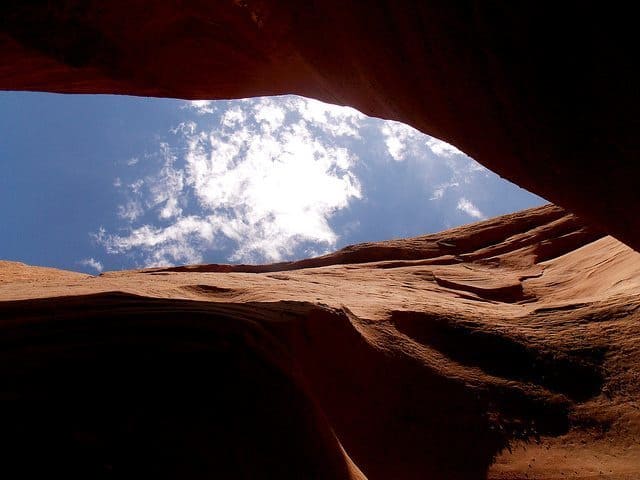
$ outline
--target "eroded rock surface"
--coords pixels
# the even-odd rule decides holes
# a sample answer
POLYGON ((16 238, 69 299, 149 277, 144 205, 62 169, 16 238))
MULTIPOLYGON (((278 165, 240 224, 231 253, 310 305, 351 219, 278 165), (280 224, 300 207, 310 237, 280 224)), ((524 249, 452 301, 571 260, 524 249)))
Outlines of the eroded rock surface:
POLYGON ((208 265, 105 273, 98 277, 0 262, 0 444, 3 457, 0 470, 81 478, 231 478, 506 479, 634 479, 640 477, 640 297, 640 255, 618 241, 584 226, 580 220, 555 206, 546 206, 427 236, 353 246, 318 259, 259 267, 208 265))
POLYGON ((229 0, 207 1, 4 1, 0 18, 0 88, 75 93, 111 93, 210 99, 294 93, 355 107, 368 114, 402 121, 450 142, 505 177, 581 215, 599 230, 550 205, 429 236, 350 247, 325 257, 269 266, 208 265, 109 273, 97 277, 0 262, 0 472, 3 477, 125 478, 458 479, 636 479, 640 477, 639 255, 603 231, 639 249, 638 76, 634 16, 620 8, 570 2, 548 7, 538 2, 486 2, 229 0))

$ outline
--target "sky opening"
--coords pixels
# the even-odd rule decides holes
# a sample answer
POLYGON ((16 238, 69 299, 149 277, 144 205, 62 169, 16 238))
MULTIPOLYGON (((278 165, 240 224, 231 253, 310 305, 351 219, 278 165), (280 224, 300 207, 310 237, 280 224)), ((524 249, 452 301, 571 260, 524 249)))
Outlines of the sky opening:
POLYGON ((296 96, 265 97, 225 101, 187 101, 119 96, 60 95, 37 93, 2 92, 0 96, 0 212, 3 226, 0 238, 0 258, 96 274, 108 270, 196 263, 266 263, 320 255, 353 243, 419 235, 542 204, 546 201, 500 178, 451 145, 421 133, 404 124, 368 117, 353 109, 296 96))

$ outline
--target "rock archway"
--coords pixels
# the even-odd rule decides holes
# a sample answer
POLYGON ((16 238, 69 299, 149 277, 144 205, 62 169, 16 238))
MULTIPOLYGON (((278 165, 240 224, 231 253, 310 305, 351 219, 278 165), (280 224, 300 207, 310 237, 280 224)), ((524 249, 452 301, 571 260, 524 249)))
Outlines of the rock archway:
POLYGON ((7 1, 0 19, 0 88, 75 93, 112 93, 206 99, 295 93, 356 107, 368 114, 403 121, 454 144, 500 174, 580 215, 588 222, 550 205, 431 235, 396 241, 356 245, 320 258, 266 266, 207 265, 102 274, 100 278, 0 261, 0 473, 8 477, 58 474, 67 478, 201 478, 434 479, 589 478, 628 479, 640 476, 640 416, 638 409, 640 358, 640 256, 604 232, 640 249, 637 128, 637 79, 631 15, 612 6, 607 9, 575 2, 558 7, 524 3, 319 0, 150 1, 7 1))

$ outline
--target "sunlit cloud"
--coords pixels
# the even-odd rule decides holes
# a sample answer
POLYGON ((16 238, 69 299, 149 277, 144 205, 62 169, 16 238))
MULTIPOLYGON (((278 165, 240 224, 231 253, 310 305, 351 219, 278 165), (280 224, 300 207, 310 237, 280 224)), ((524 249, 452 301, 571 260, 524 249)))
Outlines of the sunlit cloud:
POLYGON ((144 214, 144 210, 140 202, 134 200, 130 200, 125 204, 118 205, 117 214, 119 218, 132 222, 136 221, 138 218, 144 214))
POLYGON ((456 210, 478 220, 486 217, 467 197, 472 184, 488 171, 456 148, 399 122, 370 118, 351 108, 332 105, 296 96, 282 96, 226 101, 189 101, 180 107, 192 116, 169 129, 168 137, 159 142, 155 153, 141 155, 135 167, 147 173, 134 178, 117 178, 117 186, 125 198, 115 213, 125 224, 117 233, 101 229, 92 236, 111 255, 129 255, 144 266, 202 263, 215 251, 228 261, 249 263, 270 262, 326 253, 340 246, 341 236, 352 235, 361 225, 358 219, 343 219, 339 232, 333 224, 336 213, 347 211, 356 202, 367 199, 367 185, 361 184, 360 173, 372 159, 359 156, 375 154, 385 164, 401 162, 423 179, 430 208, 442 208, 454 201, 447 215, 454 219, 456 210))
POLYGON ((433 189, 431 200, 438 200, 442 199, 447 191, 448 190, 455 187, 459 187, 460 183, 456 181, 446 182, 438 185, 433 189))
MULTIPOLYGON (((172 130, 180 145, 180 159, 166 142, 160 145, 161 169, 155 176, 140 179, 127 185, 131 195, 145 198, 146 211, 155 211, 158 219, 170 223, 160 226, 146 224, 132 229, 124 235, 100 231, 95 237, 111 254, 135 252, 142 253, 144 265, 202 262, 204 250, 215 248, 217 240, 225 239, 236 242, 228 260, 245 262, 276 261, 292 256, 300 245, 312 243, 321 254, 335 246, 338 238, 328 221, 335 212, 348 206, 350 201, 361 197, 361 187, 352 169, 359 159, 346 148, 336 144, 340 137, 358 138, 358 122, 365 116, 354 110, 296 97, 287 97, 282 100, 265 98, 242 101, 222 111, 217 124, 209 128, 201 127, 194 122, 184 123, 172 130), (197 214, 186 216, 183 209, 192 200, 200 208, 197 214)), ((120 206, 119 216, 131 222, 143 216, 139 201, 130 201, 120 206)), ((207 104, 196 104, 197 109, 210 108, 207 104)))
POLYGON ((431 150, 435 154, 441 157, 450 157, 456 155, 466 155, 454 146, 436 138, 431 137, 426 141, 427 145, 431 150))
POLYGON ((407 125, 392 121, 386 121, 381 124, 380 130, 387 152, 391 159, 400 162, 409 159, 419 160, 424 163, 427 168, 432 167, 446 165, 448 177, 443 181, 442 177, 433 178, 427 178, 427 185, 431 190, 430 200, 441 201, 450 190, 460 193, 464 186, 473 183, 476 179, 478 174, 486 174, 487 170, 454 146, 436 138, 430 137, 407 125))
POLYGON ((96 271, 97 273, 101 273, 103 270, 103 264, 99 261, 93 258, 87 258, 79 261, 78 264, 83 265, 81 266, 87 267, 96 271))
POLYGON ((433 188, 430 200, 441 200, 450 192, 457 195, 462 193, 482 177, 486 177, 491 173, 487 169, 472 159, 450 145, 433 138, 429 138, 427 145, 432 144, 430 148, 436 157, 437 161, 447 166, 448 174, 448 180, 437 184, 433 188), (432 145, 439 145, 432 150, 432 145), (459 153, 451 153, 455 151, 459 153))
POLYGON ((163 159, 163 165, 155 178, 151 178, 148 182, 149 196, 147 203, 150 207, 159 209, 158 216, 161 219, 166 219, 177 218, 182 214, 182 210, 181 206, 184 202, 182 196, 185 185, 184 173, 182 169, 175 167, 177 158, 171 151, 169 145, 165 143, 160 143, 160 154, 163 159))
POLYGON ((463 197, 458 200, 457 209, 465 213, 471 217, 479 220, 486 218, 484 214, 470 201, 463 197))
POLYGON ((425 137, 415 129, 405 124, 393 121, 387 121, 382 125, 381 130, 389 155, 396 161, 403 161, 410 152, 410 142, 423 138, 425 137))
POLYGON ((197 113, 201 115, 210 114, 214 112, 214 102, 210 100, 195 100, 186 103, 185 107, 193 110, 197 113))
MULTIPOLYGON (((303 119, 286 125, 273 122, 259 122, 257 129, 250 133, 247 127, 230 126, 223 115, 222 128, 211 134, 198 133, 187 137, 186 172, 188 182, 202 206, 213 213, 212 218, 223 234, 240 243, 230 259, 236 261, 268 260, 275 261, 292 254, 296 245, 305 241, 323 243, 329 248, 335 245, 337 237, 327 222, 332 213, 347 206, 350 198, 360 198, 360 187, 350 168, 358 160, 344 148, 333 146, 328 139, 314 134, 303 119)), ((269 113, 273 119, 272 105, 269 113)), ((256 109, 262 119, 261 109, 256 109)))
POLYGON ((101 229, 94 235, 94 239, 106 248, 107 253, 114 254, 119 254, 138 249, 143 253, 146 266, 169 265, 176 263, 198 263, 202 261, 202 251, 214 247, 214 230, 211 224, 207 219, 194 216, 179 218, 175 223, 163 228, 146 225, 131 230, 129 234, 124 236, 107 234, 105 230, 101 229))
POLYGON ((361 123, 366 117, 361 113, 350 107, 346 107, 329 104, 315 100, 307 99, 303 99, 299 97, 290 97, 287 101, 288 105, 293 108, 301 115, 302 119, 329 134, 336 137, 349 137, 360 138, 359 130, 361 123))

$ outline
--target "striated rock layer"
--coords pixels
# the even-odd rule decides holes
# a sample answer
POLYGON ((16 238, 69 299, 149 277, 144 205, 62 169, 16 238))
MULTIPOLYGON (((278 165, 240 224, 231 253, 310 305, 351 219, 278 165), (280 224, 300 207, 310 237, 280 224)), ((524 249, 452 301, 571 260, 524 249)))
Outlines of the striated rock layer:
POLYGON ((616 240, 590 228, 558 207, 549 205, 432 235, 353 246, 320 258, 266 266, 206 265, 105 273, 97 277, 0 261, 0 475, 4 478, 32 478, 38 474, 70 478, 423 479, 640 479, 640 297, 640 255, 616 240))
POLYGON ((517 2, 393 0, 360 1, 354 0, 235 0, 158 2, 153 0, 57 0, 4 0, 0 17, 0 89, 88 93, 112 93, 189 98, 233 98, 272 94, 294 93, 355 107, 370 115, 403 121, 423 131, 449 141, 497 173, 600 226, 636 249, 640 249, 640 227, 636 216, 640 206, 638 128, 637 16, 620 5, 604 8, 596 2, 517 2))

